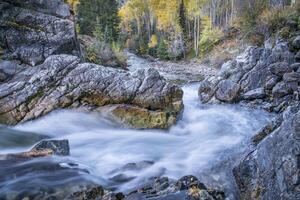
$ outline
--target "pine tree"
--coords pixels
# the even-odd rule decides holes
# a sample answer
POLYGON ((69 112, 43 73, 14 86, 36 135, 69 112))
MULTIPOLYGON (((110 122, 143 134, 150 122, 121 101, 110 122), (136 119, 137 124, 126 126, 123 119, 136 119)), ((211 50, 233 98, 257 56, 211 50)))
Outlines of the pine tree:
POLYGON ((184 3, 184 1, 182 0, 181 1, 179 8, 179 23, 183 33, 186 38, 187 36, 186 21, 187 20, 186 17, 186 11, 184 3))
POLYGON ((169 57, 167 43, 166 44, 165 40, 161 39, 158 46, 157 51, 157 57, 161 58, 162 59, 168 59, 169 57))
POLYGON ((100 29, 104 36, 104 39, 108 42, 112 42, 117 40, 119 31, 118 28, 119 24, 118 9, 118 3, 114 0, 82 0, 78 6, 77 14, 77 18, 79 26, 79 33, 82 34, 90 35, 92 36, 94 32, 96 27, 100 27, 100 29))

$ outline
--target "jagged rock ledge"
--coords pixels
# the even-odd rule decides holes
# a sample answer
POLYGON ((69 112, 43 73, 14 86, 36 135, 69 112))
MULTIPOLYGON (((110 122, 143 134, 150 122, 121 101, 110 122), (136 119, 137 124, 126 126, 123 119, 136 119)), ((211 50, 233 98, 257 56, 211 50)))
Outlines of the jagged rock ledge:
POLYGON ((116 118, 118 118, 132 126, 139 128, 167 128, 175 122, 182 109, 182 90, 177 86, 167 83, 163 77, 156 71, 152 69, 145 70, 141 70, 131 73, 125 71, 101 66, 89 63, 80 63, 79 57, 68 55, 54 55, 47 58, 44 63, 32 68, 28 68, 17 74, 10 80, 1 84, 0 91, 0 122, 7 124, 14 124, 31 120, 44 115, 58 108, 74 108, 87 107, 91 110, 110 104, 123 104, 127 106, 117 106, 112 112, 116 118), (149 124, 147 120, 148 115, 152 117, 149 124), (145 117, 140 118, 141 115, 145 115, 145 117))
POLYGON ((80 50, 77 39, 72 15, 67 4, 60 0, 24 0, 0 0, 0 20, 1 24, 0 39, 0 123, 11 125, 35 119, 59 108, 83 108, 90 111, 105 112, 106 116, 132 127, 141 128, 167 128, 174 124, 183 107, 182 100, 183 92, 179 87, 169 84, 154 70, 141 70, 131 73, 121 70, 109 68, 89 63, 82 63, 80 50), (108 109, 97 109, 112 104, 108 109))
POLYGON ((279 39, 273 43, 271 39, 266 42, 264 47, 250 47, 241 55, 223 65, 218 76, 209 77, 200 84, 199 91, 200 100, 205 103, 240 103, 246 106, 265 109, 266 111, 277 113, 276 118, 264 127, 252 138, 253 146, 249 147, 250 149, 236 166, 233 171, 239 190, 241 199, 291 199, 295 200, 300 198, 299 185, 299 166, 300 144, 299 140, 300 128, 300 106, 299 102, 300 82, 300 36, 299 31, 287 41, 279 39))
POLYGON ((283 112, 287 106, 291 105, 299 100, 300 66, 300 59, 295 55, 299 54, 300 47, 297 42, 300 38, 300 36, 297 36, 292 43, 281 40, 277 40, 273 46, 271 39, 266 42, 264 47, 250 47, 246 49, 244 53, 239 56, 235 59, 224 63, 218 75, 216 76, 206 78, 201 84, 199 88, 199 96, 203 103, 234 103, 239 102, 248 106, 262 108, 270 112, 283 112))

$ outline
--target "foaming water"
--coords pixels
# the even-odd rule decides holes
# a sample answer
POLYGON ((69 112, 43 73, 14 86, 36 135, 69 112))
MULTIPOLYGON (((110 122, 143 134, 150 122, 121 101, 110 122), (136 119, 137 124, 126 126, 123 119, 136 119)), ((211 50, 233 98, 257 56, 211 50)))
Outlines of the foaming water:
POLYGON ((209 105, 201 105, 197 96, 198 84, 188 85, 183 87, 184 93, 184 103, 185 107, 182 118, 179 122, 168 131, 154 130, 138 130, 126 129, 118 127, 97 115, 63 110, 54 112, 40 119, 14 127, 18 130, 43 134, 58 139, 69 139, 71 147, 71 155, 70 159, 74 160, 85 165, 92 175, 101 178, 102 184, 115 187, 120 191, 129 190, 142 184, 149 178, 155 176, 167 176, 171 178, 179 178, 184 175, 192 174, 196 175, 205 172, 204 170, 235 154, 240 153, 244 150, 249 138, 260 128, 270 120, 272 116, 263 111, 243 108, 239 106, 209 105), (129 163, 140 163, 144 167, 136 168, 124 168, 123 166, 129 163), (119 174, 122 174, 122 181, 120 178, 119 174))

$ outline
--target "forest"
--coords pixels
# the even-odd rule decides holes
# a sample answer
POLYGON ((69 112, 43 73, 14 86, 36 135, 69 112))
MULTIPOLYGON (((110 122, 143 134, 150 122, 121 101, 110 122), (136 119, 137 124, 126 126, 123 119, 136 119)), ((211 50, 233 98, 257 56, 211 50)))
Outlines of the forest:
MULTIPOLYGON (((299 5, 295 0, 251 0, 247 1, 239 0, 167 0, 163 1, 157 0, 130 0, 126 1, 108 0, 88 0, 81 2, 78 0, 68 0, 76 14, 77 20, 77 26, 79 34, 89 35, 97 38, 100 43, 109 43, 111 47, 117 51, 125 48, 133 51, 139 54, 146 54, 163 59, 168 59, 175 60, 184 58, 203 57, 208 53, 218 44, 227 38, 238 32, 240 38, 251 43, 260 44, 274 32, 284 27, 285 21, 293 20, 298 17, 299 5)), ((95 60, 97 50, 96 46, 93 50, 90 48, 90 59, 95 60)))

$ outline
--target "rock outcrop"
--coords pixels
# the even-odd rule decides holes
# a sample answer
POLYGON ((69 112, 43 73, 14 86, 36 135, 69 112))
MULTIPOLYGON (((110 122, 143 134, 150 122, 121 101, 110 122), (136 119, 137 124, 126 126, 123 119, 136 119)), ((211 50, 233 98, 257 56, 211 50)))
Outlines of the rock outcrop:
POLYGON ((250 47, 242 54, 235 59, 227 62, 223 65, 218 75, 214 77, 209 77, 200 84, 199 93, 200 99, 205 103, 234 103, 238 102, 247 106, 265 109, 266 111, 278 113, 276 118, 260 130, 252 139, 253 144, 242 159, 234 169, 234 174, 239 190, 241 199, 288 199, 295 200, 300 198, 299 181, 299 166, 300 144, 299 139, 300 129, 299 125, 300 119, 299 93, 300 91, 300 65, 297 55, 300 49, 299 42, 299 36, 294 36, 289 42, 278 39, 273 45, 271 40, 267 40, 264 47, 250 47))
POLYGON ((199 95, 202 102, 207 103, 239 103, 247 106, 264 109, 270 112, 277 113, 276 117, 268 124, 259 131, 252 139, 253 145, 247 151, 244 156, 234 169, 234 174, 240 194, 240 199, 288 199, 295 200, 300 198, 299 181, 299 150, 300 144, 298 136, 300 133, 299 122, 300 108, 299 103, 300 81, 300 65, 298 55, 300 51, 300 34, 299 29, 289 33, 290 37, 288 40, 280 39, 275 40, 271 39, 267 40, 263 47, 249 47, 238 57, 223 64, 221 70, 217 76, 207 78, 200 84, 199 91, 199 95))
POLYGON ((166 83, 165 79, 154 69, 141 70, 131 73, 94 64, 81 62, 74 25, 68 6, 61 0, 48 1, 44 0, 29 0, 23 1, 1 0, 0 5, 0 19, 1 23, 0 38, 1 53, 0 66, 0 123, 11 124, 28 121, 44 115, 58 108, 84 108, 91 111, 101 111, 100 107, 113 104, 114 108, 110 108, 112 118, 133 127, 140 128, 167 128, 175 122, 182 109, 182 92, 179 87, 166 83))
POLYGON ((214 77, 209 77, 201 83, 199 90, 199 95, 203 103, 214 102, 228 102, 226 103, 240 102, 249 106, 254 106, 263 108, 269 111, 280 112, 293 102, 297 102, 299 95, 299 85, 300 81, 299 64, 295 56, 298 50, 297 43, 297 37, 292 44, 279 40, 276 41, 275 45, 271 45, 272 41, 267 41, 264 47, 250 47, 246 49, 246 51, 235 59, 224 63, 218 75, 214 77))
POLYGON ((79 51, 77 43, 76 36, 74 29, 74 23, 71 16, 68 5, 64 4, 61 0, 46 1, 28 0, 24 1, 18 0, 2 0, 0 3, 0 19, 1 23, 0 40, 0 46, 3 51, 2 59, 18 60, 27 65, 34 66, 42 63, 50 55, 63 53, 79 55, 79 51))
POLYGON ((95 110, 96 108, 110 104, 126 104, 127 106, 118 106, 114 112, 122 121, 127 122, 127 119, 142 115, 150 115, 162 121, 159 126, 148 123, 146 118, 144 123, 140 122, 136 123, 129 119, 129 125, 141 128, 164 128, 172 124, 168 121, 174 122, 173 118, 176 118, 182 108, 182 91, 176 86, 166 83, 165 79, 156 71, 152 69, 145 70, 141 70, 131 73, 122 70, 118 70, 89 63, 80 63, 79 57, 68 55, 54 55, 47 58, 44 63, 33 68, 29 68, 17 74, 10 80, 1 84, 0 91, 0 122, 7 124, 14 124, 34 119, 44 115, 58 108, 71 108, 88 107, 89 110, 95 110), (154 114, 154 112, 159 112, 159 114, 154 114), (164 117, 160 116, 164 112, 164 117), (127 112, 129 108, 131 112, 127 112))
POLYGON ((263 140, 246 156, 243 159, 234 170, 234 172, 241 194, 241 199, 286 199, 295 200, 300 198, 299 185, 299 179, 300 175, 299 173, 300 165, 299 167, 300 144, 299 140, 300 130, 300 107, 299 106, 289 107, 283 114, 283 121, 280 127, 276 128, 270 135, 263 140))

